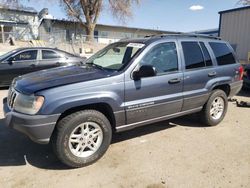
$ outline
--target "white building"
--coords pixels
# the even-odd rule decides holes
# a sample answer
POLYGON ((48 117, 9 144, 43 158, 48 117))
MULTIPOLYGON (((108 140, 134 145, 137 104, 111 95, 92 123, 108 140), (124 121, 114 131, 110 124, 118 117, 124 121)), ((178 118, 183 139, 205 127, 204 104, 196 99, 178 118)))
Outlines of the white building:
MULTIPOLYGON (((6 5, 0 5, 0 24, 4 33, 4 37, 5 41, 10 35, 15 37, 16 39, 29 40, 34 39, 38 37, 38 32, 39 22, 37 14, 38 14, 37 11, 32 8, 26 8, 14 7, 10 8, 5 6, 6 5)), ((0 35, 0 41, 2 41, 2 37, 3 35, 0 35)))

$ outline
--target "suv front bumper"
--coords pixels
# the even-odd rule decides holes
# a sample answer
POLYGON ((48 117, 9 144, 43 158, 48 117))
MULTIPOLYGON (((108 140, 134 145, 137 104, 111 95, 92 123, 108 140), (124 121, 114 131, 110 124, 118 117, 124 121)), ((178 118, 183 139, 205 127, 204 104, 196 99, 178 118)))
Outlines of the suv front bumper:
POLYGON ((28 136, 33 141, 41 144, 45 144, 49 143, 50 139, 50 138, 55 127, 57 121, 60 115, 61 114, 45 115, 29 115, 23 114, 16 112, 10 110, 7 104, 7 103, 7 98, 3 99, 3 109, 5 118, 4 119, 4 123, 5 125, 21 132, 28 136))

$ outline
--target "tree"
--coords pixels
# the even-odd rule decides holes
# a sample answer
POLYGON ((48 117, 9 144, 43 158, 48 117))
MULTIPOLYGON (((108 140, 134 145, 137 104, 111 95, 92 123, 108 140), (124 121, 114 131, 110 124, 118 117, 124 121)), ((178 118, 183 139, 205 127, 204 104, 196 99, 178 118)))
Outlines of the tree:
POLYGON ((96 24, 101 12, 102 11, 104 7, 104 3, 107 6, 115 18, 116 18, 124 23, 126 22, 127 18, 131 17, 132 15, 132 8, 133 4, 139 4, 141 0, 107 0, 103 2, 103 0, 60 0, 62 5, 66 11, 67 15, 71 18, 73 18, 80 22, 83 27, 85 28, 87 36, 87 41, 92 41, 94 38, 94 31, 96 24))
POLYGON ((250 0, 241 0, 237 3, 244 5, 245 6, 250 5, 250 0))
MULTIPOLYGON (((115 18, 124 23, 133 15, 132 12, 132 6, 135 4, 139 5, 140 1, 141 0, 51 0, 49 1, 54 1, 60 4, 66 12, 67 16, 70 18, 80 22, 81 26, 82 25, 86 32, 87 37, 86 40, 89 41, 93 41, 94 37, 94 30, 96 26, 97 21, 100 15, 100 14, 104 7, 108 8, 114 17, 115 18)), ((13 3, 17 6, 21 6, 21 1, 23 0, 1 0, 10 6, 14 5, 13 4, 13 3)), ((28 1, 33 1, 31 0, 25 0, 28 1)))

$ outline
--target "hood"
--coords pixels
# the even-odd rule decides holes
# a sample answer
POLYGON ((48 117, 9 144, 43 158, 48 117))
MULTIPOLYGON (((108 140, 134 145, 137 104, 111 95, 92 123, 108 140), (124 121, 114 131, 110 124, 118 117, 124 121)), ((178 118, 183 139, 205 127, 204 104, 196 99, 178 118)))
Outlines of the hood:
POLYGON ((18 77, 15 79, 14 84, 15 89, 25 94, 32 94, 38 91, 50 88, 64 85, 69 84, 81 82, 98 79, 107 77, 111 74, 110 73, 109 71, 101 70, 96 68, 85 66, 70 66, 66 67, 62 67, 45 70, 35 72, 18 77))

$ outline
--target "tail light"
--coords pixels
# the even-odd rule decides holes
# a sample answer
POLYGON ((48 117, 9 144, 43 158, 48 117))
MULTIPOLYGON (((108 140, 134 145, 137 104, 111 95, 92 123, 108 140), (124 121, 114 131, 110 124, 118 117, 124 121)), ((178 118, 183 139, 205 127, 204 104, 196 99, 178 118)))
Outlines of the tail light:
POLYGON ((244 70, 243 66, 240 66, 238 70, 239 72, 240 80, 244 79, 243 78, 244 70))

